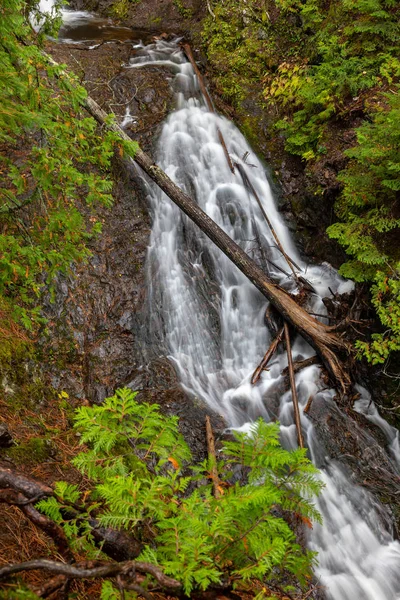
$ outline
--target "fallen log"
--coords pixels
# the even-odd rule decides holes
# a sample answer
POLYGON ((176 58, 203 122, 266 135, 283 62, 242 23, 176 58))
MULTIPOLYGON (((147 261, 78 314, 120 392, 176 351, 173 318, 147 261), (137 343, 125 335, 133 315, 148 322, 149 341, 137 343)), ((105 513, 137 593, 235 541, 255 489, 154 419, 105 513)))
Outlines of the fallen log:
MULTIPOLYGON (((41 482, 10 469, 0 467, 0 501, 17 507, 38 527, 51 537, 57 546, 60 554, 69 562, 73 557, 69 548, 63 529, 47 517, 34 508, 33 504, 46 497, 54 496, 53 488, 41 482)), ((90 517, 87 522, 90 527, 95 544, 99 546, 105 554, 116 560, 131 560, 139 556, 143 546, 126 532, 101 526, 96 518, 90 517)), ((79 512, 75 505, 68 509, 69 514, 65 516, 65 520, 77 519, 79 525, 79 512)))
POLYGON ((297 394, 295 378, 294 373, 290 337, 289 328, 287 323, 285 321, 284 326, 284 333, 288 362, 288 366, 290 381, 291 390, 294 413, 294 418, 297 432, 298 442, 300 448, 304 448, 304 444, 301 426, 301 420, 298 402, 298 398, 297 394))
MULTIPOLYGON (((163 170, 154 163, 150 157, 138 147, 135 153, 131 158, 186 215, 202 230, 273 305, 285 320, 291 323, 294 328, 311 344, 320 356, 332 378, 337 384, 342 395, 346 394, 351 385, 351 379, 348 372, 337 352, 350 354, 352 348, 343 338, 307 313, 283 288, 271 281, 250 257, 184 192, 173 182, 163 170)), ((81 100, 81 105, 103 126, 118 134, 122 140, 132 143, 132 139, 124 132, 118 124, 107 119, 107 113, 88 95, 81 100)), ((50 56, 44 55, 52 65, 59 66, 50 56)), ((68 73, 64 71, 59 77, 69 78, 68 73)))
POLYGON ((120 575, 129 578, 135 577, 135 573, 137 572, 151 575, 163 589, 174 591, 181 589, 182 585, 180 582, 165 575, 161 568, 152 564, 139 561, 127 561, 120 563, 109 563, 102 561, 90 561, 83 563, 78 563, 71 565, 51 560, 43 559, 34 560, 15 564, 7 565, 0 567, 0 578, 6 577, 23 571, 38 570, 45 570, 54 573, 66 576, 73 579, 87 579, 113 577, 120 575))
MULTIPOLYGON (((274 306, 285 320, 289 322, 314 348, 321 358, 331 376, 338 386, 342 394, 346 394, 351 382, 350 376, 341 360, 337 355, 338 352, 350 353, 350 346, 343 338, 313 317, 296 302, 283 288, 271 281, 252 259, 184 192, 175 184, 161 168, 156 165, 148 155, 138 148, 133 158, 134 161, 166 194, 222 251, 274 306)), ((110 124, 107 115, 91 97, 87 97, 81 101, 89 113, 103 126, 109 127, 113 131, 119 134, 122 140, 132 142, 131 138, 114 122, 110 124)))

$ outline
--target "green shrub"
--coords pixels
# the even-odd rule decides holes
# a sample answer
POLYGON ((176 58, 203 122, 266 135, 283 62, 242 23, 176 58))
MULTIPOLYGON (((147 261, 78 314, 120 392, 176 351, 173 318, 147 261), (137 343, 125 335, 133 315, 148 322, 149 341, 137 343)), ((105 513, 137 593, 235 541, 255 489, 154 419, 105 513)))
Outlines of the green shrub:
POLYGON ((339 177, 343 184, 343 192, 336 208, 337 213, 342 222, 335 224, 328 228, 329 235, 339 241, 353 258, 341 267, 341 274, 357 281, 369 281, 373 284, 371 288, 372 302, 386 332, 373 334, 371 343, 358 341, 357 348, 373 363, 383 363, 391 351, 400 350, 400 251, 398 242, 400 234, 399 194, 400 190, 400 97, 397 93, 385 95, 387 106, 381 106, 370 123, 366 122, 357 129, 358 145, 345 153, 351 159, 348 167, 339 177))
MULTIPOLYGON (((96 509, 96 516, 102 525, 127 530, 145 545, 140 559, 160 565, 164 572, 181 581, 186 595, 227 579, 235 586, 260 585, 271 577, 275 581, 291 576, 294 584, 306 585, 316 556, 300 548, 287 521, 288 517, 311 526, 310 519, 320 519, 311 499, 321 488, 316 469, 306 457, 306 451, 302 449, 289 452, 279 446, 279 424, 267 424, 260 419, 253 427, 251 434, 234 433, 234 441, 224 443, 223 459, 217 462, 221 494, 219 498, 213 497, 212 458, 189 468, 190 452, 178 430, 178 418, 162 416, 157 405, 137 404, 135 393, 123 388, 101 406, 79 408, 76 414, 76 426, 81 433, 81 442, 89 447, 74 459, 73 463, 93 484, 92 494, 84 499, 89 513, 96 509), (241 473, 242 482, 235 481, 232 470, 241 473)), ((62 516, 63 503, 81 503, 82 495, 76 487, 60 482, 56 487, 60 502, 52 498, 38 503, 40 509, 63 526, 74 545, 89 554, 94 551, 89 532, 75 521, 65 521, 62 516)))
MULTIPOLYGON (((109 176, 110 159, 114 151, 116 134, 104 133, 98 136, 96 121, 81 114, 80 104, 86 93, 76 80, 63 74, 63 66, 54 66, 43 53, 40 46, 43 35, 35 36, 29 23, 28 16, 33 4, 18 0, 5 0, 2 4, 0 24, 0 66, 2 74, 2 85, 0 89, 0 144, 2 148, 0 159, 0 295, 7 299, 12 308, 14 318, 31 330, 41 321, 39 299, 45 286, 51 287, 57 273, 68 271, 72 263, 88 257, 87 239, 101 230, 101 223, 93 216, 89 222, 85 220, 79 207, 85 203, 89 207, 98 202, 110 207, 112 182, 109 176)), ((48 31, 49 22, 44 27, 48 31)))

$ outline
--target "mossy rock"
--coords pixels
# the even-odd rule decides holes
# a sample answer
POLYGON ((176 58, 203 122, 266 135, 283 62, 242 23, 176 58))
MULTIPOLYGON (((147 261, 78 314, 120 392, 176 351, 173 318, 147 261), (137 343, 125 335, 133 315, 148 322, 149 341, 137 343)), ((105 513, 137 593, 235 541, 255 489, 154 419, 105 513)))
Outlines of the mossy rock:
POLYGON ((50 439, 39 437, 33 437, 24 443, 7 450, 8 457, 17 465, 31 465, 43 463, 54 455, 55 449, 50 439))

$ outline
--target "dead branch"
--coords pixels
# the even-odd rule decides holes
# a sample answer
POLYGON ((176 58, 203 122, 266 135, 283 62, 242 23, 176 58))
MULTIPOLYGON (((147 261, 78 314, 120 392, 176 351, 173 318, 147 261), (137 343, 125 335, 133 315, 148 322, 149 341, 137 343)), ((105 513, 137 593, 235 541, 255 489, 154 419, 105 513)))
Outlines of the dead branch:
POLYGON ((28 504, 19 506, 20 510, 39 528, 52 538, 57 547, 59 554, 67 561, 74 561, 74 556, 70 549, 68 541, 62 528, 46 516, 42 514, 33 507, 32 504, 28 504))
POLYGON ((278 324, 280 320, 279 318, 279 314, 277 315, 275 310, 272 304, 269 304, 266 309, 264 316, 264 320, 266 325, 271 333, 275 336, 276 336, 279 330, 278 328, 278 324), (278 319, 276 318, 278 315, 278 319))
POLYGON ((65 575, 57 575, 57 576, 47 581, 41 586, 33 589, 34 593, 41 598, 45 598, 49 596, 58 590, 62 587, 67 583, 68 579, 65 575))
MULTIPOLYGON (((209 93, 205 85, 204 80, 194 58, 190 45, 186 42, 182 47, 195 72, 199 85, 201 91, 204 97, 207 107, 210 112, 215 113, 214 107, 209 93)), ((230 157, 225 141, 221 132, 219 128, 217 128, 217 134, 225 155, 230 169, 233 174, 234 172, 234 166, 230 157)))
MULTIPOLYGON (((74 559, 70 549, 62 528, 35 509, 32 505, 43 498, 54 495, 53 489, 45 484, 23 475, 13 470, 0 467, 0 501, 12 505, 18 506, 23 513, 37 526, 52 538, 63 558, 68 561, 74 559), (26 490, 23 494, 20 490, 26 490)), ((95 543, 101 547, 103 552, 115 560, 125 561, 134 559, 140 554, 142 547, 138 541, 125 532, 103 527, 99 523, 95 518, 90 518, 88 522, 95 543)), ((79 525, 79 509, 85 508, 75 505, 68 509, 67 519, 77 519, 79 525)))
POLYGON ((313 400, 314 399, 313 396, 310 396, 303 411, 303 413, 308 414, 310 410, 313 400))
POLYGON ((262 371, 266 369, 267 364, 276 351, 278 346, 282 339, 284 334, 284 328, 282 327, 274 339, 271 343, 267 351, 262 360, 254 372, 251 379, 251 383, 253 384, 257 383, 261 376, 262 371))
POLYGON ((53 495, 53 489, 47 485, 18 473, 12 469, 0 467, 0 488, 10 488, 21 493, 28 498, 44 497, 53 495))
POLYGON ((267 223, 270 230, 281 253, 284 257, 296 280, 298 280, 298 276, 294 269, 295 268, 301 271, 300 267, 289 257, 285 251, 273 226, 271 221, 268 216, 256 191, 255 190, 242 165, 235 163, 235 166, 238 170, 242 178, 243 182, 245 186, 251 193, 255 199, 267 223))
POLYGON ((288 360, 288 366, 293 405, 294 409, 294 414, 298 440, 299 447, 303 448, 304 444, 301 427, 301 423, 296 386, 292 357, 290 338, 289 328, 287 323, 285 321, 284 326, 284 332, 286 348, 288 360))
MULTIPOLYGON (((305 368, 312 365, 318 364, 319 360, 318 356, 315 355, 313 356, 303 360, 295 361, 293 363, 293 369, 294 373, 296 373, 305 368)), ((282 372, 282 376, 285 376, 289 374, 289 367, 285 367, 282 372)))
POLYGON ((73 565, 45 559, 39 559, 20 563, 7 565, 0 568, 0 579, 23 571, 38 570, 44 570, 61 575, 64 575, 72 579, 89 579, 121 576, 128 577, 134 576, 135 572, 150 574, 164 589, 173 590, 179 590, 181 587, 181 583, 165 575, 160 568, 152 564, 138 561, 127 561, 119 563, 108 563, 100 561, 94 561, 79 563, 73 565))
POLYGON ((212 429, 210 418, 207 414, 205 418, 206 428, 206 434, 208 455, 210 464, 211 472, 211 476, 213 484, 213 490, 214 496, 217 500, 221 496, 220 487, 220 482, 217 468, 217 464, 215 446, 215 441, 212 429))
POLYGON ((211 1, 207 0, 207 3, 206 1, 208 11, 215 21, 216 17, 214 13, 211 8, 210 2, 211 1))

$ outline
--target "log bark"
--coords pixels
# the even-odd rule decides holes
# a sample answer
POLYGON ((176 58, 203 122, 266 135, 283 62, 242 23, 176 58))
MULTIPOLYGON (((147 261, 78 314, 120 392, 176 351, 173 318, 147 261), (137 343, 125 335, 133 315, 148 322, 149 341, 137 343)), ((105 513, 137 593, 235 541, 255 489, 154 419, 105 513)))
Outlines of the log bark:
MULTIPOLYGON (((36 510, 33 505, 41 499, 54 495, 54 489, 41 482, 10 469, 0 467, 0 501, 8 504, 17 506, 33 523, 53 539, 64 559, 70 561, 73 557, 63 530, 50 519, 36 510)), ((99 522, 94 518, 89 518, 88 521, 94 541, 102 550, 105 554, 118 561, 132 560, 139 556, 143 546, 126 532, 100 526, 99 522)), ((70 514, 66 516, 66 520, 71 519, 79 519, 79 511, 75 506, 67 509, 70 514)))
POLYGON ((53 489, 49 486, 15 471, 11 469, 0 467, 0 488, 13 490, 21 493, 28 498, 35 498, 36 502, 40 497, 44 497, 53 495, 53 489))
MULTIPOLYGON (((350 353, 350 346, 345 340, 309 314, 284 290, 278 285, 271 281, 252 259, 184 192, 173 182, 163 170, 154 163, 150 157, 139 148, 135 154, 133 160, 166 194, 216 245, 275 307, 285 320, 289 322, 314 348, 320 356, 330 374, 342 393, 346 393, 351 383, 350 377, 342 361, 337 354, 339 352, 350 353)), ((81 102, 87 110, 103 127, 107 123, 106 119, 107 115, 92 98, 88 97, 81 102)), ((113 131, 118 133, 123 140, 131 142, 133 141, 115 122, 107 126, 113 131)))
MULTIPOLYGON (((313 356, 306 359, 295 361, 293 363, 293 369, 294 373, 296 373, 303 369, 308 367, 319 363, 319 359, 318 356, 313 356)), ((289 367, 285 367, 282 372, 282 376, 285 376, 289 374, 289 367)))
POLYGON ((0 567, 0 578, 7 577, 13 574, 24 571, 37 570, 45 570, 57 574, 63 575, 73 579, 87 579, 113 577, 120 575, 128 577, 135 576, 135 572, 150 574, 158 583, 162 588, 173 591, 181 589, 181 583, 169 577, 163 573, 162 569, 152 564, 138 561, 128 561, 120 563, 106 563, 102 561, 92 561, 71 565, 51 560, 43 559, 38 559, 21 563, 8 565, 0 567))
POLYGON ((299 447, 304 448, 304 444, 301 426, 301 420, 299 408, 293 364, 291 348, 289 328, 287 323, 285 321, 284 326, 284 335, 285 339, 286 349, 288 360, 288 366, 293 405, 294 411, 294 415, 297 432, 298 441, 299 447))

